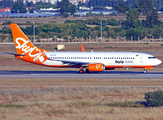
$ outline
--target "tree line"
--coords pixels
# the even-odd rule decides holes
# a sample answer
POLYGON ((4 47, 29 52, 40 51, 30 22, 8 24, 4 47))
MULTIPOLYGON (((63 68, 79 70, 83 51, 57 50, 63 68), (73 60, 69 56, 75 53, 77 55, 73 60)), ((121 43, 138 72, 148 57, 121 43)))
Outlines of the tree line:
MULTIPOLYGON (((88 39, 90 35, 92 39, 95 39, 97 37, 101 37, 101 20, 97 18, 93 18, 95 19, 81 20, 66 20, 64 24, 60 24, 55 22, 52 22, 40 24, 36 23, 37 27, 34 29, 36 30, 35 33, 38 38, 46 38, 50 37, 54 38, 54 36, 61 38, 64 37, 62 38, 68 39, 68 37, 71 39, 76 38, 74 37, 80 38, 84 37, 82 38, 88 39)), ((130 40, 131 38, 131 36, 133 36, 133 40, 138 40, 138 35, 140 39, 142 39, 146 36, 147 37, 154 36, 154 38, 158 38, 161 36, 163 36, 163 23, 161 22, 159 22, 159 24, 152 23, 152 25, 149 25, 148 22, 149 21, 136 19, 135 20, 129 19, 121 21, 118 21, 114 19, 109 19, 105 20, 102 20, 102 33, 103 37, 108 38, 110 38, 111 37, 116 39, 117 35, 118 37, 122 37, 126 36, 126 39, 130 40), (122 26, 119 25, 122 24, 122 26)), ((21 28, 23 32, 27 35, 32 36, 33 34, 33 26, 31 23, 31 26, 25 28, 21 28)), ((0 32, 2 34, 10 34, 12 37, 10 28, 6 27, 4 27, 0 32)))
MULTIPOLYGON (((120 13, 126 13, 126 20, 119 20, 119 21, 111 19, 112 20, 102 20, 102 24, 103 30, 102 28, 102 33, 104 37, 108 37, 116 38, 117 36, 122 37, 126 36, 127 39, 130 39, 132 35, 134 40, 138 40, 138 35, 142 40, 145 36, 147 37, 154 36, 154 38, 158 38, 163 35, 163 24, 158 18, 158 12, 156 8, 152 6, 152 0, 138 0, 140 1, 134 4, 135 8, 134 9, 130 9, 124 2, 118 2, 120 3, 115 6, 115 9, 120 13), (146 15, 146 19, 144 20, 139 20, 139 15, 144 15, 142 14, 146 15), (148 5, 148 9, 147 7, 146 5, 148 5), (119 27, 114 27, 117 26, 119 27)), ((53 22, 43 24, 39 24, 36 28, 36 34, 40 37, 51 37, 55 36, 60 37, 65 37, 65 38, 69 37, 73 38, 76 37, 80 38, 82 37, 87 38, 90 36, 93 38, 97 37, 101 37, 101 31, 100 29, 101 23, 100 19, 96 18, 95 19, 81 20, 73 20, 75 21, 68 20, 63 24, 61 24, 53 22), (89 26, 94 24, 94 27, 89 26)), ((69 10, 69 9, 65 8, 65 7, 68 3, 68 6, 72 6, 68 0, 64 0, 67 1, 65 5, 59 10, 68 11, 62 13, 62 14, 64 18, 69 10)), ((32 27, 27 27, 22 30, 28 35, 32 35, 33 34, 32 29, 34 27, 30 26, 32 27)), ((8 27, 4 27, 0 32, 5 34, 6 33, 10 31, 8 27)), ((62 0, 59 5, 62 5, 62 0)))
MULTIPOLYGON (((124 2, 123 0, 89 0, 88 4, 87 2, 86 5, 90 7, 101 6, 105 7, 108 6, 113 7, 118 4, 120 3, 118 2, 124 2)), ((146 0, 147 3, 150 1, 152 2, 152 7, 153 5, 156 9, 160 10, 163 9, 163 1, 162 0, 146 0)), ((126 2, 125 0, 125 4, 131 8, 135 8, 134 4, 140 3, 141 5, 142 3, 145 7, 147 5, 140 2, 140 0, 127 0, 126 2)))
MULTIPOLYGON (((17 12, 21 13, 25 13, 28 12, 24 9, 27 7, 32 7, 36 10, 39 10, 41 8, 47 8, 51 7, 56 8, 60 8, 59 12, 60 12, 62 17, 67 12, 71 13, 72 16, 80 6, 93 7, 96 9, 97 8, 103 9, 107 6, 115 8, 115 6, 119 4, 120 3, 126 4, 130 9, 136 8, 140 6, 142 6, 143 7, 145 11, 144 12, 146 15, 146 11, 152 6, 153 6, 158 10, 163 10, 163 1, 161 0, 143 0, 143 3, 142 0, 128 0, 124 2, 123 0, 90 0, 84 3, 79 2, 77 6, 73 5, 68 1, 70 0, 62 0, 61 2, 57 2, 57 4, 53 5, 51 3, 47 2, 48 3, 43 3, 42 1, 38 2, 37 1, 35 5, 32 0, 31 2, 26 1, 25 5, 23 2, 23 0, 20 0, 13 2, 13 0, 1 0, 0 3, 0 8, 11 7, 12 11, 12 12, 17 13, 17 12)), ((121 9, 123 8, 123 5, 120 5, 121 9)))

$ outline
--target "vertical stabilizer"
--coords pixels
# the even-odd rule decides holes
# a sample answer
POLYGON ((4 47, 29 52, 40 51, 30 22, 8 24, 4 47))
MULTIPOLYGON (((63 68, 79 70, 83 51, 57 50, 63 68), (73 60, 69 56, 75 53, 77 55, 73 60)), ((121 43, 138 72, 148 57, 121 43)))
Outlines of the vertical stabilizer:
POLYGON ((35 63, 37 62, 39 64, 43 62, 48 59, 45 54, 46 53, 43 53, 48 51, 38 48, 31 43, 31 42, 27 37, 17 25, 18 24, 12 23, 10 25, 11 29, 15 44, 16 50, 18 54, 24 54, 24 56, 15 56, 18 58, 24 60, 28 62, 32 62, 35 63))
POLYGON ((21 53, 28 52, 26 51, 30 49, 28 48, 34 48, 35 47, 30 41, 27 37, 22 31, 19 27, 19 26, 16 25, 18 24, 12 23, 10 25, 11 29, 15 44, 17 52, 17 53, 21 53))

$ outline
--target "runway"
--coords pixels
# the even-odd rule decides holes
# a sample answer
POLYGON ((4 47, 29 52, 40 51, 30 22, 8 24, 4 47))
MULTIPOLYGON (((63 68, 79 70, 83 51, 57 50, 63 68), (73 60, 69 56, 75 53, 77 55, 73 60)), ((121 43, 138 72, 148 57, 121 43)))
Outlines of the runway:
POLYGON ((146 74, 145 74, 141 71, 110 71, 100 72, 96 72, 80 74, 79 75, 78 71, 0 71, 0 78, 163 78, 163 72, 161 71, 157 71, 151 72, 151 71, 146 74))

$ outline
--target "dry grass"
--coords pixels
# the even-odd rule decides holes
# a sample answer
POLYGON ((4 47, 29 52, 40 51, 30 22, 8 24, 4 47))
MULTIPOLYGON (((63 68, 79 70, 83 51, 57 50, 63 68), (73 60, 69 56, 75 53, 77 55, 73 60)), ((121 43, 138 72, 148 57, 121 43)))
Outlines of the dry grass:
POLYGON ((97 118, 102 119, 115 119, 113 120, 120 119, 142 119, 151 118, 160 119, 163 117, 159 111, 162 111, 162 107, 160 108, 143 108, 145 107, 137 108, 132 108, 110 107, 106 104, 113 101, 128 101, 133 100, 129 97, 134 97, 134 99, 139 101, 143 99, 143 94, 150 90, 139 88, 109 88, 105 87, 93 88, 78 87, 80 88, 72 87, 67 88, 65 87, 57 87, 59 88, 54 88, 31 90, 24 89, 22 90, 8 90, 2 92, 5 94, 0 97, 6 101, 1 104, 6 104, 23 105, 25 108, 0 108, 2 114, 1 119, 5 114, 7 119, 32 119, 30 118, 36 119, 40 118, 41 119, 48 119, 46 118, 53 119, 88 119, 93 120, 97 118), (150 116, 147 115, 150 114, 150 116))
POLYGON ((94 28, 99 25, 85 25, 88 27, 94 28))
POLYGON ((36 120, 40 119, 43 120, 47 119, 64 120, 112 120, 142 120, 146 119, 151 120, 161 120, 163 117, 162 113, 163 107, 153 108, 148 108, 141 106, 137 108, 133 107, 112 107, 108 106, 109 103, 122 102, 144 102, 144 95, 146 92, 158 90, 163 90, 162 86, 158 87, 159 83, 162 85, 162 79, 75 79, 54 79, 50 78, 46 79, 30 79, 26 78, 22 79, 13 79, 0 79, 0 105, 7 105, 5 106, 0 106, 0 119, 25 120, 31 119, 36 120), (151 87, 156 85, 157 86, 157 87, 151 87))

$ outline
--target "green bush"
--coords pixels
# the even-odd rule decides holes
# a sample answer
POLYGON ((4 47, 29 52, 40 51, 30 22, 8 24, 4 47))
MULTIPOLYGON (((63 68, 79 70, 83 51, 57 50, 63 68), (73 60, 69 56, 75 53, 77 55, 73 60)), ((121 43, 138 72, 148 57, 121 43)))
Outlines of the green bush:
POLYGON ((149 107, 155 107, 162 106, 163 104, 163 91, 161 90, 159 90, 157 91, 145 93, 145 98, 147 102, 149 107))
POLYGON ((13 22, 9 21, 6 21, 1 25, 11 25, 9 24, 13 22))

